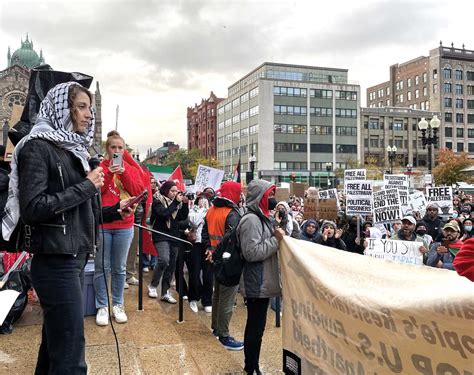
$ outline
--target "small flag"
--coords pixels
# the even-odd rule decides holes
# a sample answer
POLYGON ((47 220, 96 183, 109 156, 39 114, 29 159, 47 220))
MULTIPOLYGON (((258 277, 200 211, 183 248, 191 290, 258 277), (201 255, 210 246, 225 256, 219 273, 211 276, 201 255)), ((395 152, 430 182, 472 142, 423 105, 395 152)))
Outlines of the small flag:
POLYGON ((180 165, 178 165, 178 166, 173 172, 168 179, 169 180, 171 180, 175 182, 180 192, 185 192, 186 188, 183 177, 182 172, 180 165))
POLYGON ((233 173, 233 175, 232 180, 239 183, 241 182, 241 160, 239 156, 239 159, 238 164, 237 164, 233 173))

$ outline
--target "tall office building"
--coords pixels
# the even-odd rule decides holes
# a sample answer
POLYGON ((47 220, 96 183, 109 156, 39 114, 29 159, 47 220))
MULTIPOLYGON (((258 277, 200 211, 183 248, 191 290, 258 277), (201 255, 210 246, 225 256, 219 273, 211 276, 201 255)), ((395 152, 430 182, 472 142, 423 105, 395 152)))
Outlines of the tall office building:
POLYGON ((255 156, 255 170, 263 178, 276 182, 289 181, 292 174, 296 174, 296 180, 309 183, 316 186, 324 186, 328 180, 327 163, 331 163, 332 170, 346 167, 349 163, 360 160, 360 119, 358 111, 360 104, 360 85, 348 82, 348 69, 341 69, 271 63, 264 63, 229 87, 228 98, 219 103, 217 110, 217 143, 218 159, 228 177, 241 158, 241 172, 250 171, 249 158, 255 156))
POLYGON ((422 56, 401 64, 395 64, 390 67, 390 77, 389 81, 367 88, 367 107, 380 107, 387 106, 406 107, 416 110, 427 110, 440 113, 441 125, 439 135, 440 139, 439 147, 451 149, 456 152, 468 151, 474 158, 474 51, 465 49, 464 45, 460 48, 455 48, 453 44, 449 47, 443 46, 441 42, 439 47, 431 50, 428 56, 422 56))

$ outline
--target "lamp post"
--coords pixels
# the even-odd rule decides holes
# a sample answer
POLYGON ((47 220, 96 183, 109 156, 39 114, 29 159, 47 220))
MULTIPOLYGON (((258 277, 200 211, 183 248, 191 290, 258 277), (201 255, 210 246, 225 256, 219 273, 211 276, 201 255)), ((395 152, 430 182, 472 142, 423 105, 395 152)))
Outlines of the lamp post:
POLYGON ((252 153, 250 157, 249 158, 249 162, 251 174, 251 180, 255 179, 254 178, 254 172, 255 168, 256 158, 253 153, 252 153))
POLYGON ((440 126, 440 121, 436 115, 434 115, 429 124, 425 119, 426 118, 422 118, 418 124, 418 128, 422 133, 422 139, 423 149, 425 149, 428 144, 428 168, 431 175, 432 169, 432 146, 437 147, 438 142, 438 138, 437 133, 440 126))
POLYGON ((393 163, 396 158, 397 147, 396 146, 392 146, 392 148, 389 144, 386 149, 390 166, 390 174, 393 174, 393 163))
POLYGON ((411 189, 411 178, 413 166, 414 165, 408 164, 406 166, 406 173, 408 176, 408 188, 411 189))
POLYGON ((329 188, 331 184, 330 177, 330 173, 332 169, 332 163, 328 162, 327 164, 326 162, 326 170, 328 173, 327 183, 328 187, 329 188))

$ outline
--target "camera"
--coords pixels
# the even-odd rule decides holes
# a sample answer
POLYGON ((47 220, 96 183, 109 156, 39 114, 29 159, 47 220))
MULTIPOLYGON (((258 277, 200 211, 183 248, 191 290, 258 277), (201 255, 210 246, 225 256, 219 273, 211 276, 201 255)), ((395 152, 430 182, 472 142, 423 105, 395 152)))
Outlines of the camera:
POLYGON ((186 193, 186 197, 190 200, 194 200, 195 198, 195 194, 193 193, 186 193))
POLYGON ((283 209, 279 209, 278 211, 278 215, 282 222, 286 222, 287 220, 287 214, 285 210, 283 209))

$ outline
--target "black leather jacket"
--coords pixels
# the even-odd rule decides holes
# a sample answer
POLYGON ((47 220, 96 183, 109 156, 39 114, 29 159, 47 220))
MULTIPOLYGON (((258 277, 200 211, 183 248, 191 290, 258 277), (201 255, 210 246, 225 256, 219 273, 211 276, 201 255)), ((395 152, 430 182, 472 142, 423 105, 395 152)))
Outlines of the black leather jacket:
MULTIPOLYGON (((31 246, 28 251, 38 254, 76 254, 93 252, 96 244, 100 207, 98 197, 98 191, 92 182, 87 178, 79 160, 70 152, 60 149, 53 144, 45 140, 35 139, 26 143, 20 153, 18 166, 19 174, 19 192, 20 214, 24 223, 31 228, 31 236, 28 236, 28 227, 25 233, 30 239, 31 246)), ((110 220, 109 213, 106 221, 110 220)))

